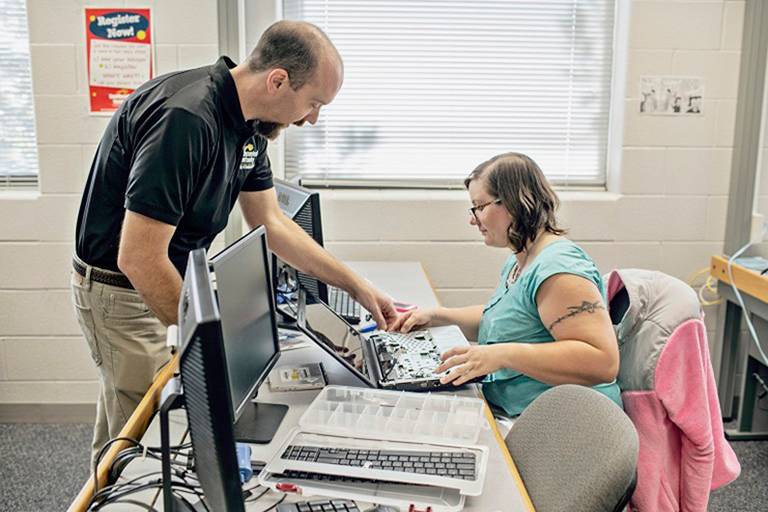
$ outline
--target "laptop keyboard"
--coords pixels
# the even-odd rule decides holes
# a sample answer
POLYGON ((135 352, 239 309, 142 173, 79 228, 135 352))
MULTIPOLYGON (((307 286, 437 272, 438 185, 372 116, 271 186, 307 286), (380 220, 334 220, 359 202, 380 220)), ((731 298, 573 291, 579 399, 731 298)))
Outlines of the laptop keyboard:
POLYGON ((379 333, 382 343, 386 344, 388 349, 392 351, 399 349, 403 351, 424 353, 429 352, 436 351, 437 347, 428 331, 418 331, 413 333, 405 333, 389 332, 379 333))
POLYGON ((440 377, 433 372, 441 363, 439 350, 428 331, 417 331, 412 333, 377 332, 369 337, 376 347, 376 354, 384 379, 394 381, 403 381, 425 379, 436 379, 440 377))
POLYGON ((357 505, 351 500, 335 500, 326 500, 306 501, 298 503, 287 503, 278 505, 277 512, 359 512, 357 505))
POLYGON ((361 305, 350 296, 345 290, 335 287, 329 287, 328 292, 329 306, 337 313, 348 322, 352 324, 359 324, 361 320, 361 305))
POLYGON ((294 445, 289 445, 280 458, 284 459, 383 470, 430 475, 475 481, 477 472, 477 466, 475 454, 467 451, 443 452, 376 450, 365 450, 294 445))

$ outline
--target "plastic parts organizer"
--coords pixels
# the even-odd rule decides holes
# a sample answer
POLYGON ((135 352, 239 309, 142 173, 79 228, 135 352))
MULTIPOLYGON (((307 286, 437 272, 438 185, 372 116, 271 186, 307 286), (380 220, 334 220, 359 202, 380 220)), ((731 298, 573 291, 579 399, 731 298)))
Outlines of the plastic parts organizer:
POLYGON ((438 394, 391 391, 330 385, 324 388, 301 417, 299 424, 302 430, 331 435, 343 435, 360 438, 398 440, 436 444, 469 445, 476 443, 479 437, 481 428, 486 424, 483 414, 484 402, 480 399, 442 393, 438 394))

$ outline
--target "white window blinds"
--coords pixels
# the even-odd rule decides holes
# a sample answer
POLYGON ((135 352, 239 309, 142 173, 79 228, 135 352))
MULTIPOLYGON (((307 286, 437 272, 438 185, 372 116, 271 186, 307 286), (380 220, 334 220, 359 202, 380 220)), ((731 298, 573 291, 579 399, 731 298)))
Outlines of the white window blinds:
POLYGON ((0 81, 0 158, 0 188, 36 186, 37 182, 38 164, 35 130, 33 96, 30 63, 30 54, 26 7, 25 0, 0 0, 0 25, 3 29, 0 33, 0 73, 3 77, 0 81))
POLYGON ((333 40, 345 61, 345 82, 334 103, 323 109, 316 127, 293 128, 286 132, 286 175, 332 184, 456 184, 481 162, 501 152, 520 151, 534 158, 553 182, 562 185, 605 185, 614 25, 614 0, 459 1, 455 0, 284 0, 284 18, 305 20, 320 26, 333 40))

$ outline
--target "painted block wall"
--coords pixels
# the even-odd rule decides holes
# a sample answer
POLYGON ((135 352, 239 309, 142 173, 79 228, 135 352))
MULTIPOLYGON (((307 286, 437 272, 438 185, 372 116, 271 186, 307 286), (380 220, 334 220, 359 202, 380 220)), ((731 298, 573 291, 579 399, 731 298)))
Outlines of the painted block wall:
MULTIPOLYGON (((686 280, 693 272, 708 265, 709 256, 722 250, 734 123, 744 1, 632 1, 626 83, 626 109, 622 143, 622 163, 616 192, 563 192, 562 220, 572 238, 584 246, 604 272, 619 267, 655 268, 686 280), (696 75, 706 79, 705 113, 699 117, 672 118, 640 116, 638 112, 640 75, 696 75)), ((0 317, 0 403, 92 403, 97 395, 96 374, 70 306, 68 284, 76 213, 85 177, 107 119, 87 115, 82 0, 29 0, 28 5, 40 170, 40 194, 7 193, 0 196, 0 317)), ((484 302, 496 283, 505 252, 484 247, 477 232, 468 224, 467 197, 463 191, 322 191, 325 235, 330 250, 344 260, 421 260, 443 304, 454 306, 484 302)), ((212 63, 217 57, 217 12, 215 0, 89 1, 88 5, 149 6, 153 9, 157 73, 212 63)), ((708 315, 709 329, 714 330, 715 310, 708 315)), ((763 183, 761 205, 765 208, 768 191, 763 183)))

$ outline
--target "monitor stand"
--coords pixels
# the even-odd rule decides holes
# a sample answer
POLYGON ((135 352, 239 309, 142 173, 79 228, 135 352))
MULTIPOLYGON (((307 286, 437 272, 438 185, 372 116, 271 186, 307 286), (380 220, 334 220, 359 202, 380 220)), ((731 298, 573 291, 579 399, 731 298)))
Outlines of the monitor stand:
POLYGON ((279 427, 284 417, 288 410, 288 406, 283 404, 274 404, 251 401, 244 408, 240 417, 235 424, 235 437, 236 441, 241 442, 264 444, 270 443, 279 427))

